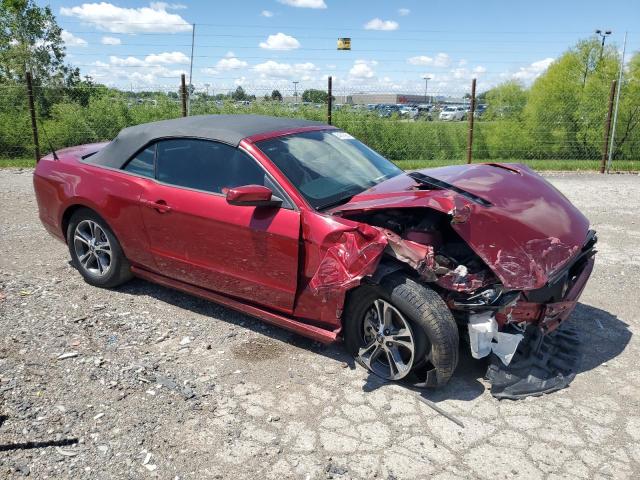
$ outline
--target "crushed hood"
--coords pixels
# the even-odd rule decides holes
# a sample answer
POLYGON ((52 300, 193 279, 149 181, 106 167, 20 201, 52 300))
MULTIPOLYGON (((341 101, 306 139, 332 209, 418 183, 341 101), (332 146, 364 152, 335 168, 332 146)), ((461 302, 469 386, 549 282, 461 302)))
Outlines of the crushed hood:
POLYGON ((491 269, 507 288, 527 290, 541 288, 553 274, 564 267, 581 249, 587 238, 590 223, 557 189, 527 167, 519 164, 474 164, 420 170, 421 173, 446 184, 451 188, 438 188, 422 185, 407 174, 400 175, 382 183, 354 197, 347 203, 332 210, 333 214, 370 211, 394 208, 411 208, 426 207, 451 215, 453 228, 491 269))

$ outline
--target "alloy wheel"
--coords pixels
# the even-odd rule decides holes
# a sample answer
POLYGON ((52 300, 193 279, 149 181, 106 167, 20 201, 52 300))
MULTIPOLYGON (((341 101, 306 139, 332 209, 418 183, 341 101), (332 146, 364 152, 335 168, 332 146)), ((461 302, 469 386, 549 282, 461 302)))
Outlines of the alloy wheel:
POLYGON ((92 220, 83 220, 76 226, 73 239, 74 249, 79 265, 89 274, 96 277, 102 277, 108 273, 112 262, 112 252, 110 243, 105 231, 99 224, 92 220))
POLYGON ((369 370, 379 376, 389 380, 398 380, 404 378, 412 369, 414 362, 416 346, 410 324, 402 313, 387 301, 377 298, 364 314, 363 333, 364 346, 360 348, 358 353, 359 359, 369 370))

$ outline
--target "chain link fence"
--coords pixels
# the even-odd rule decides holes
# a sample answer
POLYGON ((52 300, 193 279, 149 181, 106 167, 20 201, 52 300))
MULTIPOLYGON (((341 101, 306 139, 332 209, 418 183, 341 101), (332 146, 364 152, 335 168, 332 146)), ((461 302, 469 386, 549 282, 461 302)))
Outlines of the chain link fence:
MULTIPOLYGON (((471 91, 453 92, 388 91, 361 86, 334 88, 331 93, 331 123, 345 130, 402 167, 415 168, 466 162, 469 146, 469 129, 473 120, 473 136, 471 155, 474 162, 524 162, 541 169, 598 169, 606 152, 607 117, 614 101, 608 89, 579 96, 558 92, 550 105, 471 97, 471 91)), ((73 145, 110 140, 124 127, 163 119, 180 117, 183 113, 182 98, 187 92, 176 78, 176 88, 148 87, 143 90, 122 90, 85 82, 69 87, 50 87, 34 85, 33 89, 40 147, 43 153, 73 145)), ((241 89, 212 85, 185 95, 189 115, 212 114, 256 114, 302 118, 325 122, 329 121, 328 90, 304 90, 279 83, 272 85, 245 85, 241 89)), ((34 159, 34 143, 26 84, 0 85, 0 165, 34 159)), ((612 171, 640 170, 640 108, 637 113, 621 111, 611 149, 612 171)))

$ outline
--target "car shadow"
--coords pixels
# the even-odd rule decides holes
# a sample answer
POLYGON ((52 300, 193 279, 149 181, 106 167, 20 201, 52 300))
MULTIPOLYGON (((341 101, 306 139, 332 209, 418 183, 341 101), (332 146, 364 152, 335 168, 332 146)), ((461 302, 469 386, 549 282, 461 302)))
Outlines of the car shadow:
POLYGON ((571 316, 571 320, 578 330, 582 348, 583 356, 582 361, 578 369, 578 374, 592 370, 615 358, 623 352, 629 343, 633 334, 629 329, 629 325, 614 315, 602 309, 581 303, 579 303, 571 316))
POLYGON ((280 327, 268 324, 257 318, 211 301, 194 296, 177 290, 152 283, 141 279, 135 278, 126 284, 118 288, 119 292, 131 295, 152 297, 162 302, 182 308, 203 316, 213 317, 217 320, 245 329, 294 346, 298 348, 320 354, 338 362, 343 362, 350 368, 355 369, 355 363, 352 357, 346 353, 340 345, 326 345, 280 327))
MULTIPOLYGON (((132 295, 146 295, 175 306, 206 316, 211 316, 226 322, 289 344, 301 349, 314 352, 341 363, 352 370, 356 369, 356 363, 341 345, 325 345, 284 329, 266 324, 258 319, 213 302, 139 279, 135 279, 119 288, 120 292, 132 295)), ((622 353, 631 339, 632 334, 627 324, 605 310, 579 303, 572 314, 570 321, 578 327, 579 335, 585 355, 578 370, 578 374, 594 369, 622 353)), ((484 378, 488 364, 488 359, 473 359, 467 342, 461 339, 459 350, 459 361, 455 374, 445 386, 437 389, 416 388, 409 384, 401 382, 394 383, 416 392, 433 403, 452 399, 472 402, 484 393, 488 385, 484 378)), ((369 372, 362 387, 363 391, 369 392, 391 383, 369 372)))

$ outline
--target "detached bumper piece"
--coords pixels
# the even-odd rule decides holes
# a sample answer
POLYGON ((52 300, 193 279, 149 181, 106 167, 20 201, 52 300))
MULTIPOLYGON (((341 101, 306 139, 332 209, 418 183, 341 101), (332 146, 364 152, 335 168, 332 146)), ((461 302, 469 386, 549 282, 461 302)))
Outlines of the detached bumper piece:
POLYGON ((577 329, 570 323, 563 323, 558 329, 551 333, 544 335, 539 328, 530 327, 526 333, 508 367, 493 353, 490 358, 490 363, 485 377, 491 384, 491 394, 498 399, 509 399, 516 400, 553 392, 567 387, 575 377, 581 362, 582 356, 577 329))

